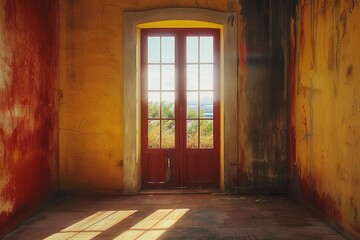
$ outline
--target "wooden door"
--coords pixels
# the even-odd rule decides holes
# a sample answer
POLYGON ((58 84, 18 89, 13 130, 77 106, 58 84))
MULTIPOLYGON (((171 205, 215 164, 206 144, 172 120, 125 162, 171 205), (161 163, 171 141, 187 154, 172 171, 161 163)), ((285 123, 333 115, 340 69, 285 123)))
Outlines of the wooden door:
POLYGON ((141 150, 142 172, 142 188, 160 188, 197 187, 215 188, 219 187, 220 112, 219 81, 219 30, 215 29, 146 29, 141 32, 141 114, 141 150))

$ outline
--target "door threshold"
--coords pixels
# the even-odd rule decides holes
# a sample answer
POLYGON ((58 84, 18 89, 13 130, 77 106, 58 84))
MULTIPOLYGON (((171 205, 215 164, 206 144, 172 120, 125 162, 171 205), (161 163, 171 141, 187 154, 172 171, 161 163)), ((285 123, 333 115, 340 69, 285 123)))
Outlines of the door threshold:
POLYGON ((218 194, 222 193, 221 189, 208 189, 190 188, 183 188, 179 189, 146 189, 142 190, 137 194, 142 195, 153 195, 180 194, 218 194))

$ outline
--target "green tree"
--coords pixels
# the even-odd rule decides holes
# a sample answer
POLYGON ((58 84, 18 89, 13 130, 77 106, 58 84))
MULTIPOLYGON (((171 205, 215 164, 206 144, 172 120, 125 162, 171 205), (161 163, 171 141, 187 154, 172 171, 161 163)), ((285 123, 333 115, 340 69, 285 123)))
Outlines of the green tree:
MULTIPOLYGON (((168 120, 162 120, 160 130, 160 120, 149 120, 148 127, 148 135, 149 147, 154 148, 160 148, 160 136, 162 144, 161 148, 175 148, 175 121, 173 120, 174 116, 174 103, 170 103, 163 101, 162 102, 161 106, 162 110, 161 115, 163 119, 170 119, 168 120)), ((204 111, 200 111, 200 121, 195 119, 198 118, 198 113, 196 109, 189 108, 187 114, 187 119, 195 118, 194 120, 187 120, 187 148, 198 148, 199 131, 200 133, 200 148, 213 148, 213 120, 207 120, 203 119, 204 115, 204 111)), ((149 119, 154 118, 160 118, 160 106, 159 102, 149 102, 148 109, 148 114, 149 119)))
POLYGON ((159 118, 160 116, 160 106, 159 102, 154 102, 150 101, 149 103, 148 101, 148 118, 159 118))
POLYGON ((174 118, 174 103, 168 103, 164 101, 162 101, 162 118, 174 118))

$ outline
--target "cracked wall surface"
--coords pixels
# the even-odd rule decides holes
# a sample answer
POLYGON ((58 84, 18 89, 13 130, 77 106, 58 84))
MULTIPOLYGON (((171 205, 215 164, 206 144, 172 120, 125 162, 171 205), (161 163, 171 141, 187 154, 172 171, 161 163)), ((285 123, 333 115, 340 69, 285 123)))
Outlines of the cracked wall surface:
POLYGON ((291 80, 291 117, 290 121, 291 129, 291 170, 293 195, 298 199, 320 210, 331 221, 341 226, 346 231, 357 233, 360 237, 360 221, 359 217, 360 201, 360 108, 359 104, 360 90, 360 49, 358 45, 360 41, 360 3, 356 0, 323 0, 319 1, 293 1, 295 5, 291 26, 292 30, 291 39, 292 68, 290 72, 291 80))
POLYGON ((21 0, 0 0, 0 235, 11 229, 39 209, 42 204, 58 191, 58 105, 57 101, 59 42, 59 8, 58 1, 21 0))

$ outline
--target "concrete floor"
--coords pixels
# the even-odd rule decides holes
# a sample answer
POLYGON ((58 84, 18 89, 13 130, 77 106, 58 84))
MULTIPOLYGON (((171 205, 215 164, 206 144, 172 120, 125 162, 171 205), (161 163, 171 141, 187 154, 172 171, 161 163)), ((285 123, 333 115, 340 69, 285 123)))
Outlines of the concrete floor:
POLYGON ((123 239, 129 240, 134 239, 302 239, 345 239, 323 221, 318 218, 312 213, 285 197, 279 196, 241 196, 217 194, 166 194, 158 195, 146 194, 148 195, 124 196, 98 196, 94 197, 82 196, 69 197, 51 205, 25 223, 12 233, 6 236, 3 240, 20 239, 123 239))

